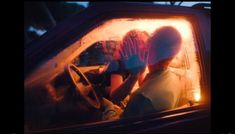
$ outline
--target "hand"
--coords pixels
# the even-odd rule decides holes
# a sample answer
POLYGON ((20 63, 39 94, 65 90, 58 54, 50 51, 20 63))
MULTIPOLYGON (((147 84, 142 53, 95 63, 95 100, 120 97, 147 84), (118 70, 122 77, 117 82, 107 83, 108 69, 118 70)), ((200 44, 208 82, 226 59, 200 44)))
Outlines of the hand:
POLYGON ((125 70, 129 71, 130 73, 135 74, 140 72, 145 68, 147 60, 147 53, 146 49, 144 49, 140 50, 140 46, 145 44, 144 43, 144 42, 140 40, 136 39, 128 39, 128 40, 123 42, 123 43, 120 47, 119 53, 121 62, 123 65, 125 70))
POLYGON ((139 55, 133 55, 129 58, 121 61, 125 70, 126 70, 130 73, 132 74, 136 74, 137 75, 140 71, 141 73, 143 69, 144 71, 145 66, 145 63, 142 62, 138 56, 139 55))

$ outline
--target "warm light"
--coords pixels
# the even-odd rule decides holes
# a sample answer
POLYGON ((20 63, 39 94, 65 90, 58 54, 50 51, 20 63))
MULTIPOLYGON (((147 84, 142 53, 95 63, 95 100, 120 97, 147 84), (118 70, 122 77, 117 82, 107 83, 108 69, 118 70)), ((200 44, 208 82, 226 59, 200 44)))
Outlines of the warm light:
MULTIPOLYGON (((122 41, 123 36, 131 30, 136 29, 140 30, 145 31, 151 36, 154 31, 164 26, 172 26, 176 28, 181 34, 182 38, 182 47, 181 52, 171 61, 170 67, 174 68, 175 72, 181 75, 187 75, 191 79, 192 85, 191 91, 188 91, 187 98, 191 100, 199 101, 201 99, 200 92, 200 70, 197 57, 195 52, 197 52, 195 45, 194 38, 190 21, 184 18, 176 18, 154 19, 137 19, 123 18, 121 19, 112 19, 95 28, 88 33, 79 40, 61 52, 46 63, 39 67, 34 73, 30 75, 25 82, 26 87, 32 86, 36 83, 45 81, 49 80, 54 77, 55 71, 57 75, 58 73, 64 71, 64 67, 86 49, 96 42, 99 41, 110 41, 108 40, 122 41), (185 64, 188 67, 180 67, 185 64)), ((132 92, 139 88, 139 83, 137 82, 133 88, 132 92)), ((149 71, 147 67, 144 73, 144 78, 149 71)), ((113 83, 120 83, 120 81, 117 81, 113 83)))
MULTIPOLYGON (((178 18, 156 19, 135 19, 124 18, 120 19, 113 19, 106 22, 91 31, 76 44, 81 45, 77 51, 73 54, 69 53, 70 57, 67 59, 72 59, 78 55, 81 52, 87 48, 91 45, 98 41, 103 41, 112 40, 121 41, 125 34, 131 30, 136 29, 147 32, 151 36, 153 32, 160 28, 164 26, 172 26, 176 28, 180 32, 182 39, 182 47, 181 51, 172 61, 170 65, 176 71, 182 75, 187 75, 191 79, 192 85, 191 91, 189 91, 188 99, 193 100, 200 101, 200 71, 197 57, 196 56, 196 51, 194 39, 190 22, 184 18, 178 18), (182 65, 188 67, 182 67, 182 65)), ((136 82, 131 92, 136 91, 139 87, 141 83, 136 82)), ((148 72, 148 68, 147 67, 143 75, 145 76, 148 72)))
POLYGON ((138 81, 137 81, 131 91, 131 93, 135 92, 139 87, 139 85, 138 81))
POLYGON ((199 102, 199 101, 201 97, 200 93, 195 93, 194 96, 195 101, 198 102, 199 102))
POLYGON ((191 27, 187 22, 186 20, 180 20, 182 21, 174 22, 174 25, 172 26, 176 26, 175 27, 181 34, 182 38, 186 39, 190 39, 191 33, 191 27))
POLYGON ((143 72, 143 77, 144 79, 149 72, 149 68, 147 67, 146 66, 144 73, 143 72))

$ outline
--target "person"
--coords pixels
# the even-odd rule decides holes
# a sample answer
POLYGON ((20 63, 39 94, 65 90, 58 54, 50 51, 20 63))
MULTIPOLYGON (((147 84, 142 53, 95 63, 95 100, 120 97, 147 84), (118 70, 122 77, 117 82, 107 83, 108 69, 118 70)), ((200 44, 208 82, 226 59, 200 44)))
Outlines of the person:
POLYGON ((134 30, 129 31, 123 38, 122 42, 120 45, 119 49, 116 50, 114 54, 114 60, 109 64, 105 73, 109 75, 108 79, 110 84, 110 87, 108 91, 109 94, 108 99, 104 98, 103 97, 102 103, 105 109, 103 113, 104 113, 102 118, 106 120, 107 119, 117 119, 121 114, 123 110, 121 108, 125 107, 127 102, 128 102, 130 92, 133 91, 134 87, 136 84, 140 85, 143 81, 144 77, 144 73, 143 73, 146 67, 147 59, 147 49, 146 45, 148 37, 149 37, 147 32, 145 32, 134 29, 134 30), (133 75, 132 76, 133 72, 138 72, 138 75, 133 75))
POLYGON ((119 48, 115 51, 114 56, 114 60, 109 64, 107 69, 105 73, 109 75, 108 80, 110 81, 108 82, 110 86, 108 90, 109 96, 108 98, 112 101, 117 104, 120 104, 120 101, 124 99, 130 92, 133 88, 136 83, 137 82, 140 86, 144 78, 143 71, 144 70, 146 66, 147 56, 147 51, 146 44, 148 37, 148 33, 134 29, 134 30, 129 31, 123 38, 122 42, 119 48), (143 68, 141 73, 137 80, 132 76, 131 75, 130 71, 134 70, 138 67, 136 66, 140 66, 143 68), (135 60, 140 60, 138 61, 135 60))
MULTIPOLYGON (((170 109, 175 108, 179 105, 182 93, 187 87, 186 78, 178 75, 170 70, 168 66, 173 58, 177 55, 181 48, 182 41, 180 33, 174 28, 170 26, 164 26, 164 27, 157 29, 149 39, 148 44, 149 51, 148 58, 148 63, 149 73, 146 77, 141 87, 133 93, 121 117, 128 117, 145 115, 146 114, 170 109)), ((138 73, 132 75, 138 76, 138 73)))

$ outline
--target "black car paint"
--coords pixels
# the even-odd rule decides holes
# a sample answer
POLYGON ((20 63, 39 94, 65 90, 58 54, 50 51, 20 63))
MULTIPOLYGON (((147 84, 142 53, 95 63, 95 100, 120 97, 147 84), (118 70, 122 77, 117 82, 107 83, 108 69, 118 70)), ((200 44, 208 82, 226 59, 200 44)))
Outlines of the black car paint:
POLYGON ((194 106, 182 109, 169 111, 147 115, 143 117, 128 118, 112 121, 103 121, 85 124, 76 125, 60 128, 48 129, 36 131, 32 131, 28 133, 62 133, 60 134, 67 133, 110 133, 108 132, 117 133, 188 133, 186 134, 195 133, 210 133, 210 122, 209 124, 210 119, 208 106, 204 105, 199 106, 194 106))

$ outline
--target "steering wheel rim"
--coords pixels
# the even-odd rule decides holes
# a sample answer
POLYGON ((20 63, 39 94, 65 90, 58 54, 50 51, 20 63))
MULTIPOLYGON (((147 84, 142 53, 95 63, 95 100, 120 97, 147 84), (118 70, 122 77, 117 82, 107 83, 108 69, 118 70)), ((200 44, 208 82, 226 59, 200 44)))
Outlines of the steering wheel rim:
POLYGON ((67 69, 68 72, 73 84, 77 90, 76 90, 88 104, 94 108, 99 109, 101 105, 96 93, 92 85, 85 75, 80 71, 78 67, 73 64, 68 64, 67 69), (76 71, 78 71, 81 75, 84 80, 85 80, 88 85, 87 88, 89 85, 90 91, 88 92, 91 92, 95 99, 93 99, 87 95, 86 95, 83 93, 82 92, 79 88, 77 84, 75 79, 74 78, 72 73, 72 69, 76 69, 74 71, 77 73, 76 71))

